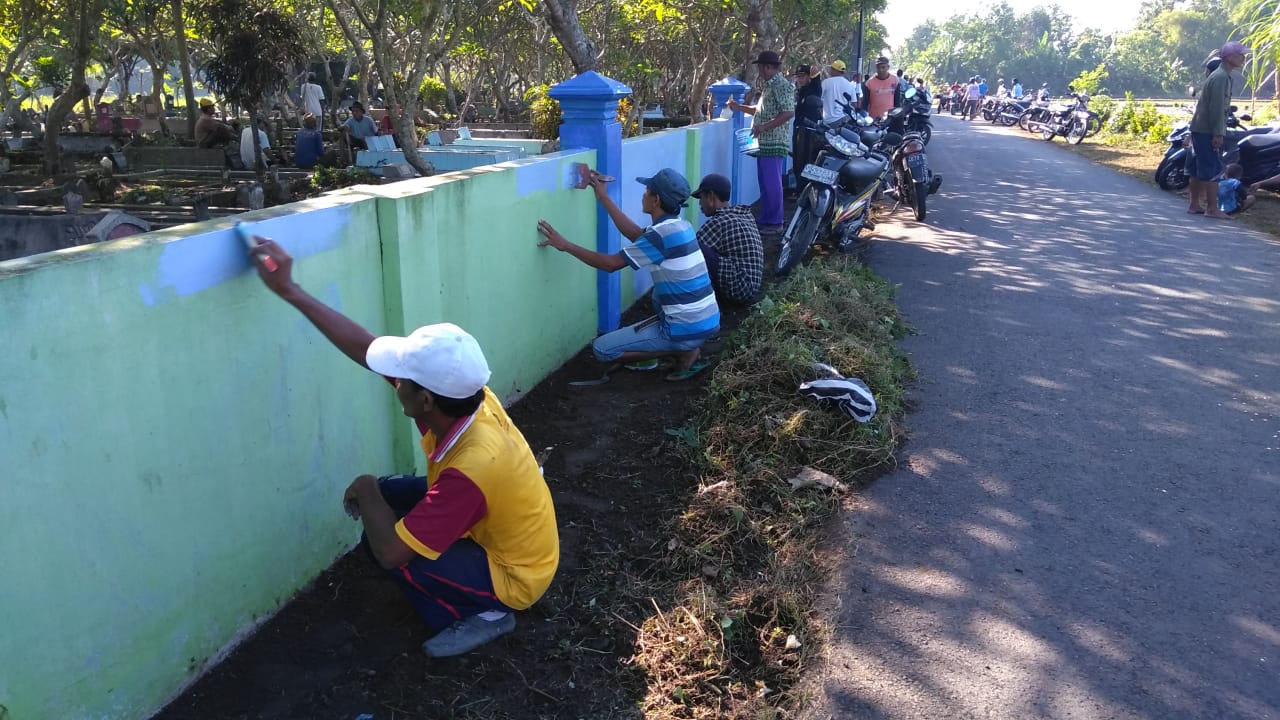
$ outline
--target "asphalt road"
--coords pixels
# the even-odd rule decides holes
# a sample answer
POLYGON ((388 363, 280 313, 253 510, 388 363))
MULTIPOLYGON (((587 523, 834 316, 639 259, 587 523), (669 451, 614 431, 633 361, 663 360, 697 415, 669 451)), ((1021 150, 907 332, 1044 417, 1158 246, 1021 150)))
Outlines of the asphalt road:
POLYGON ((1185 200, 1082 160, 1061 147, 942 117, 929 147, 931 164, 946 178, 923 226, 909 221, 905 211, 879 227, 866 261, 900 287, 900 307, 917 334, 903 342, 921 375, 898 468, 869 487, 839 524, 837 547, 844 557, 828 599, 838 624, 830 656, 813 676, 811 718, 1280 718, 1280 242, 1238 224, 1185 215, 1185 200))

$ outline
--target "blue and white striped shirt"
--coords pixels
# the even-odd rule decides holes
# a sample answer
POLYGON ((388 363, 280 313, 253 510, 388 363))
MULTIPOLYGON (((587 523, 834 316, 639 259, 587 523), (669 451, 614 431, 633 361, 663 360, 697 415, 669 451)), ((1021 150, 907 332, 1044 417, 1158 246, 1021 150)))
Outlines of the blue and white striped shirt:
POLYGON ((710 336, 719 330, 720 315, 705 260, 691 224, 677 216, 672 215, 663 218, 649 228, 632 244, 625 245, 622 252, 628 263, 636 270, 649 268, 654 283, 653 300, 665 335, 674 340, 694 340, 710 336))

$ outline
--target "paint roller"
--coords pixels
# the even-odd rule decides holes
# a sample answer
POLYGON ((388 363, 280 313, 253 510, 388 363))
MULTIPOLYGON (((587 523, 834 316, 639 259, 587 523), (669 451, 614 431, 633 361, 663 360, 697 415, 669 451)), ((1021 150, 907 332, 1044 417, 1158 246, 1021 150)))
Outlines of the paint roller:
MULTIPOLYGON (((235 232, 245 245, 248 250, 252 251, 257 248, 257 244, 251 231, 246 223, 240 222, 235 223, 235 232)), ((261 262, 268 272, 275 272, 278 267, 276 262, 268 255, 262 252, 258 252, 253 255, 261 262)))

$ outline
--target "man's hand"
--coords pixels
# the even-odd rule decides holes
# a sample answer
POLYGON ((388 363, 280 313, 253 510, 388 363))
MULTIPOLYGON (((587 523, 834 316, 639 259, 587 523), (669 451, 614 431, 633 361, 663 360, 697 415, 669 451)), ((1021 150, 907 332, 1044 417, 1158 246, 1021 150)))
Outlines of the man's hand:
POLYGON ((758 137, 766 131, 764 127, 764 123, 753 123, 751 130, 751 136, 754 138, 758 137))
POLYGON ((608 184, 611 180, 594 169, 590 171, 588 183, 592 189, 597 201, 602 201, 608 198, 608 184))
POLYGON ((1221 149, 1224 141, 1224 137, 1220 135, 1216 135, 1212 137, 1212 144, 1215 149, 1221 149))
POLYGON ((371 475, 362 475, 353 480, 344 493, 343 500, 343 508, 347 515, 353 519, 359 519, 361 516, 359 499, 360 493, 368 490, 362 486, 372 484, 376 490, 377 478, 371 475))
POLYGON ((540 220, 538 224, 538 232, 545 238, 538 243, 539 247, 544 247, 549 246, 560 251, 566 251, 570 244, 568 240, 561 235, 550 223, 544 220, 540 220))
POLYGON ((283 297, 297 288, 291 276, 292 257, 272 240, 259 236, 253 236, 256 243, 254 248, 248 251, 252 261, 257 268, 260 277, 270 290, 283 297), (274 262, 275 270, 270 270, 261 256, 267 256, 274 262))

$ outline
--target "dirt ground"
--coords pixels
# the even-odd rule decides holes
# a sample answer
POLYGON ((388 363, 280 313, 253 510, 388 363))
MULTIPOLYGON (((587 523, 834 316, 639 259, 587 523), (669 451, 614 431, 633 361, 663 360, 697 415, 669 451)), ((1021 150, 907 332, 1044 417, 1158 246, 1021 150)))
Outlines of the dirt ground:
POLYGON ((599 377, 601 368, 586 349, 509 410, 535 451, 553 447, 544 465, 560 525, 561 565, 551 589, 530 611, 520 613, 514 633, 470 655, 441 661, 426 658, 419 649, 429 632, 393 584, 359 550, 341 558, 232 655, 157 716, 161 720, 352 719, 365 712, 380 720, 415 718, 639 718, 634 706, 643 693, 645 677, 627 663, 633 652, 634 629, 654 608, 637 602, 619 602, 612 588, 624 578, 642 578, 669 543, 668 527, 697 485, 697 479, 677 449, 678 436, 668 432, 685 426, 708 373, 682 383, 663 382, 662 373, 618 371, 606 386, 570 387, 568 381, 599 377))

